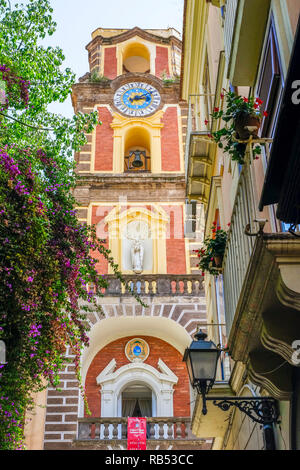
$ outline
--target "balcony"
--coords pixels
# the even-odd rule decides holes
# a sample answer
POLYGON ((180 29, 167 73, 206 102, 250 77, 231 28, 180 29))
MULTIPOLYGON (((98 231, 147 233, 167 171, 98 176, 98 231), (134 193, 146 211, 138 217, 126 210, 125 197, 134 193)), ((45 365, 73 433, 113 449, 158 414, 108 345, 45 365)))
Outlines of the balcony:
MULTIPOLYGON (((225 312, 230 354, 235 361, 247 363, 250 377, 253 382, 262 386, 278 399, 286 400, 290 398, 292 387, 292 368, 296 365, 293 361, 293 342, 298 339, 300 328, 300 289, 299 285, 300 271, 300 240, 288 233, 264 233, 264 220, 259 220, 258 205, 254 169, 250 158, 241 171, 238 183, 227 244, 223 262, 225 312)), ((268 143, 264 149, 268 154, 268 143)))
POLYGON ((180 275, 160 274, 150 275, 125 275, 123 276, 128 285, 129 291, 125 289, 120 280, 115 278, 113 275, 107 275, 108 287, 104 292, 104 296, 129 296, 131 295, 130 291, 139 295, 152 297, 153 296, 196 296, 203 292, 203 280, 201 276, 197 275, 180 275))
POLYGON ((257 213, 255 199, 252 169, 249 160, 243 167, 239 179, 232 214, 230 229, 228 233, 228 240, 224 257, 223 267, 224 279, 224 296, 227 332, 229 336, 230 333, 242 290, 242 286, 246 275, 255 244, 255 237, 250 237, 245 234, 246 225, 253 234, 257 231, 257 225, 254 221, 258 218, 257 213))
POLYGON ((185 158, 186 167, 185 169, 187 185, 187 196, 189 200, 195 200, 206 205, 208 200, 213 161, 211 141, 208 137, 209 132, 208 128, 205 124, 205 119, 209 119, 210 111, 210 99, 213 95, 207 94, 189 95, 189 106, 185 158), (206 116, 203 110, 207 109, 206 116))
MULTIPOLYGON (((77 440, 73 441, 73 446, 80 450, 87 449, 127 449, 127 418, 78 418, 78 433, 77 440)), ((191 419, 187 417, 166 417, 162 418, 147 418, 147 450, 164 449, 175 449, 200 448, 205 443, 205 439, 201 439, 194 436, 191 431, 191 419)))

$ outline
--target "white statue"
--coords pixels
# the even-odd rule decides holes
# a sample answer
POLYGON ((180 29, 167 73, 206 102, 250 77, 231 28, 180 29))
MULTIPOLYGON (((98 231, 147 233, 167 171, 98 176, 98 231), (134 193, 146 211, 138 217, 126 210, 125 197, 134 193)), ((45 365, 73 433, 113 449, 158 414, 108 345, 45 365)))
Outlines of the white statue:
POLYGON ((147 240, 149 237, 149 229, 148 225, 144 222, 140 221, 133 221, 127 226, 126 237, 127 239, 132 241, 131 248, 131 259, 132 269, 134 273, 139 274, 143 273, 144 267, 144 256, 145 252, 144 245, 144 240, 147 240))
POLYGON ((132 269, 136 274, 141 274, 143 271, 144 251, 144 248, 140 240, 134 240, 131 247, 131 251, 132 269))

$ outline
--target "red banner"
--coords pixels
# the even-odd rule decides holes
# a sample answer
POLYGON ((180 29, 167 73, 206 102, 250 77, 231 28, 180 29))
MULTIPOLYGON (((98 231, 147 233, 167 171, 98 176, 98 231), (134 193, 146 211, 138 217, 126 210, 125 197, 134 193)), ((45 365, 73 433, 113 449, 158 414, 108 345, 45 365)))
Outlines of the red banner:
POLYGON ((127 450, 146 450, 146 418, 136 418, 128 418, 128 424, 127 445, 127 450))

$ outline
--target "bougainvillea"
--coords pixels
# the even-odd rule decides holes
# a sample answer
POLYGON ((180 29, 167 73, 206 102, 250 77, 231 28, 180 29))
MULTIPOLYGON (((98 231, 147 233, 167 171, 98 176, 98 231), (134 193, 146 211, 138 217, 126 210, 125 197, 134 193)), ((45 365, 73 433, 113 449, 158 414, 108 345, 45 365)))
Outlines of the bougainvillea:
POLYGON ((27 412, 33 404, 32 394, 51 384, 57 387, 59 382, 58 373, 66 361, 65 354, 67 348, 72 348, 77 374, 80 380, 79 361, 82 348, 88 345, 88 324, 86 320, 87 312, 100 310, 96 299, 107 285, 105 278, 95 270, 97 261, 91 254, 98 251, 108 260, 118 278, 122 278, 108 251, 97 237, 94 228, 79 224, 76 216, 75 203, 72 193, 77 181, 74 161, 71 157, 86 141, 85 134, 90 133, 98 122, 97 113, 79 114, 69 119, 47 112, 47 105, 53 101, 63 101, 70 93, 74 77, 70 70, 60 71, 63 58, 60 48, 44 48, 39 45, 39 40, 54 31, 55 25, 51 18, 51 10, 48 0, 31 0, 24 6, 19 4, 14 11, 6 0, 0 0, 0 73, 7 83, 7 101, 0 111, 0 339, 6 345, 6 362, 0 365, 0 449, 20 449, 24 447, 24 427, 27 412))
POLYGON ((85 316, 88 310, 99 310, 96 299, 106 285, 106 280, 95 271, 96 260, 90 256, 90 251, 98 249, 104 256, 110 256, 95 236, 94 231, 78 223, 74 209, 74 202, 69 190, 69 185, 63 184, 61 178, 61 169, 53 157, 41 149, 35 150, 31 148, 21 149, 13 145, 6 145, 0 151, 0 298, 0 338, 4 340, 7 350, 7 364, 1 366, 0 378, 1 392, 6 398, 0 412, 4 414, 0 427, 0 438, 2 442, 2 448, 11 443, 15 444, 11 425, 20 436, 20 422, 12 410, 12 405, 23 420, 24 411, 30 403, 30 397, 24 390, 32 392, 41 388, 46 378, 54 387, 59 383, 58 374, 64 360, 64 352, 68 345, 75 351, 75 364, 79 373, 79 362, 82 345, 88 345, 87 327, 85 316))
POLYGON ((30 82, 15 74, 11 68, 6 65, 0 65, 0 79, 5 83, 3 100, 3 104, 6 109, 9 105, 9 103, 14 103, 14 107, 17 109, 20 108, 27 107, 29 102, 29 88, 30 82))

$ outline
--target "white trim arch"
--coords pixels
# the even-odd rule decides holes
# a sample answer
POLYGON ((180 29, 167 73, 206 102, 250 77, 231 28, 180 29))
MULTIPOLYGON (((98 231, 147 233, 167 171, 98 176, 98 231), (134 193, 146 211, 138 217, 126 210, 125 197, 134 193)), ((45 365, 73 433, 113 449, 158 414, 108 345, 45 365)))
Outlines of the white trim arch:
MULTIPOLYGON (((138 336, 137 337, 149 336, 160 339, 171 345, 182 355, 183 355, 186 348, 190 345, 192 338, 185 328, 176 321, 169 318, 157 316, 127 316, 124 312, 124 316, 118 316, 107 318, 97 322, 91 326, 89 333, 90 345, 83 350, 81 358, 81 371, 82 383, 85 383, 88 371, 91 364, 96 355, 107 345, 121 338, 138 336)), ((79 417, 84 417, 84 402, 80 393, 79 400, 79 417)))
POLYGON ((160 417, 173 417, 173 386, 178 383, 178 378, 166 365, 160 358, 158 362, 158 367, 160 371, 149 365, 144 363, 131 363, 123 366, 119 369, 115 371, 117 361, 113 358, 106 368, 101 372, 97 378, 97 384, 101 386, 101 417, 117 417, 119 413, 118 406, 118 399, 124 388, 133 383, 144 383, 155 393, 156 399, 156 414, 160 417))
POLYGON ((81 360, 81 370, 82 382, 85 382, 88 370, 96 354, 107 345, 114 341, 124 337, 147 336, 158 338, 173 346, 179 353, 183 355, 185 350, 190 344, 192 340, 186 329, 175 321, 165 317, 158 317, 139 316, 129 317, 124 315, 104 319, 94 324, 89 332, 90 346, 84 349, 81 360))

